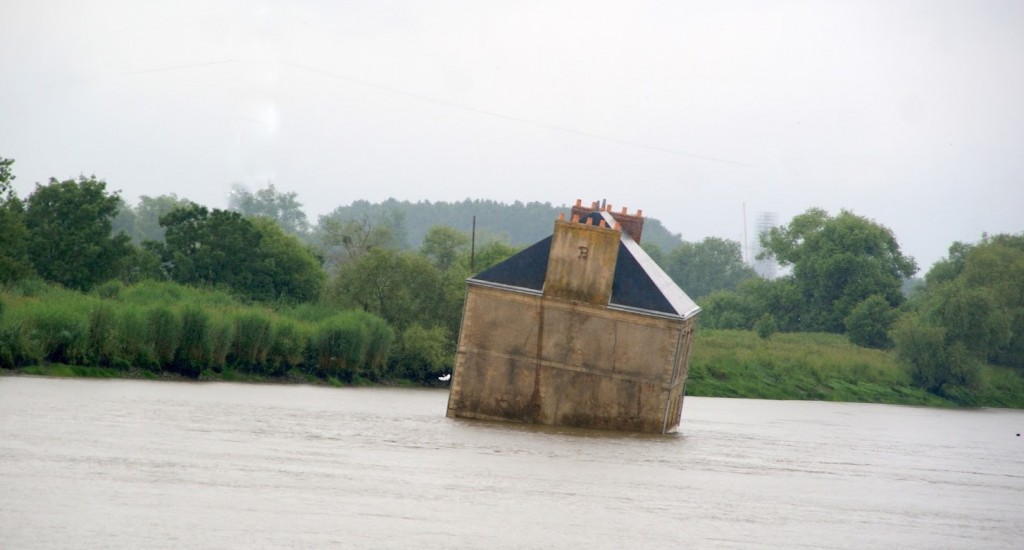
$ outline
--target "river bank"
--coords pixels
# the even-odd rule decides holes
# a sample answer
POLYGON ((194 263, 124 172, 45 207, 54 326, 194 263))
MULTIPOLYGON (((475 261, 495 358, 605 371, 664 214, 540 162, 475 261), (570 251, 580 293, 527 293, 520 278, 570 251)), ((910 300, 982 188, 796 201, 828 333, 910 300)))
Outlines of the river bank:
MULTIPOLYGON (((812 333, 776 334, 765 340, 750 331, 702 330, 697 335, 685 392, 688 396, 873 403, 916 406, 1024 408, 1024 377, 1014 370, 985 365, 978 387, 952 395, 937 395, 913 386, 908 374, 897 362, 892 352, 856 347, 839 335, 812 333)), ((336 377, 321 377, 292 368, 281 376, 258 375, 226 368, 221 370, 205 369, 198 376, 199 381, 222 381, 267 384, 305 384, 317 386, 421 386, 425 385, 402 379, 372 381, 357 376, 348 382, 336 377)), ((45 363, 0 371, 7 375, 193 381, 197 379, 176 374, 137 368, 121 369, 97 366, 45 363)))

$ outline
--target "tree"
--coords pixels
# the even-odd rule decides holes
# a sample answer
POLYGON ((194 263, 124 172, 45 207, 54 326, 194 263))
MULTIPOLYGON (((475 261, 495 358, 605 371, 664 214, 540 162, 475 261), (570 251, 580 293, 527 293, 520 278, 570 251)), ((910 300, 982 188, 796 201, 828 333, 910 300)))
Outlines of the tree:
POLYGON ((440 273, 426 258, 417 253, 376 248, 369 251, 357 260, 344 264, 332 283, 330 298, 332 302, 341 307, 355 307, 382 317, 400 334, 414 323, 427 328, 438 325, 448 326, 454 309, 446 298, 445 286, 440 273))
POLYGON ((435 267, 443 271, 449 269, 469 246, 470 242, 469 236, 450 227, 444 226, 434 226, 429 229, 424 239, 421 249, 421 253, 428 258, 435 267))
POLYGON ((269 298, 266 287, 271 284, 268 275, 264 272, 259 252, 262 235, 251 222, 245 219, 238 213, 215 209, 211 211, 205 207, 190 203, 187 207, 177 208, 159 218, 160 224, 166 228, 165 243, 147 243, 151 248, 159 252, 170 278, 182 284, 203 285, 223 285, 255 299, 269 298))
POLYGON ((774 228, 761 235, 762 254, 758 257, 774 257, 782 266, 793 266, 792 279, 804 303, 800 329, 814 331, 843 332, 845 319, 855 306, 871 295, 880 294, 891 306, 896 307, 904 300, 901 290, 902 281, 916 272, 917 268, 913 259, 903 255, 890 229, 845 210, 835 217, 830 217, 824 210, 811 209, 793 218, 790 225, 774 228))
POLYGON ((399 248, 398 242, 391 228, 387 225, 375 224, 367 217, 345 220, 332 216, 325 216, 320 218, 317 233, 326 258, 325 263, 329 270, 335 271, 346 263, 359 260, 363 256, 372 250, 380 248, 387 249, 395 249, 399 248))
POLYGON ((699 301, 703 311, 699 321, 702 326, 715 329, 739 329, 748 330, 754 328, 757 321, 766 315, 770 315, 775 329, 786 332, 798 330, 803 303, 791 280, 783 278, 770 281, 759 277, 754 277, 741 282, 735 291, 721 290, 713 292, 699 301))
POLYGON ((844 321, 849 340, 856 345, 869 348, 884 349, 891 347, 892 342, 889 336, 889 331, 897 316, 897 312, 882 295, 875 294, 869 297, 854 307, 844 321))
POLYGON ((928 319, 945 329, 949 342, 960 342, 967 351, 980 358, 987 358, 990 352, 1007 343, 1011 337, 1009 316, 1006 308, 997 303, 994 292, 989 288, 981 286, 971 286, 959 278, 933 289, 924 310, 928 319))
POLYGON ((465 272, 467 276, 472 274, 481 272, 502 262, 522 250, 522 248, 513 246, 499 240, 492 240, 481 246, 478 246, 475 252, 473 260, 473 267, 470 266, 470 261, 469 254, 464 254, 461 261, 465 267, 465 272))
POLYGON ((273 220, 266 218, 253 218, 251 221, 262 236, 258 256, 270 287, 264 294, 274 299, 303 302, 311 302, 319 299, 326 279, 320 260, 309 247, 300 242, 296 236, 288 234, 273 220))
POLYGON ((892 332, 899 360, 908 368, 913 384, 930 392, 949 397, 962 399, 964 392, 976 389, 980 381, 980 370, 976 359, 971 356, 960 342, 949 342, 946 329, 924 321, 915 313, 905 315, 898 320, 892 332))
POLYGON ((12 183, 15 178, 10 168, 15 160, 0 158, 0 284, 7 284, 29 276, 33 270, 29 252, 29 233, 24 221, 24 206, 13 190, 12 183))
POLYGON ((739 242, 713 237, 708 237, 699 243, 685 242, 673 249, 665 260, 665 271, 688 295, 697 300, 717 290, 733 290, 743 281, 757 276, 755 271, 743 262, 739 242))
POLYGON ((934 264, 925 277, 926 284, 935 285, 953 280, 960 275, 964 268, 966 258, 973 245, 956 241, 949 248, 947 257, 934 264))
POLYGON ((175 193, 151 197, 146 195, 140 196, 138 203, 133 207, 127 207, 123 202, 117 216, 113 221, 115 233, 122 232, 128 235, 134 244, 139 245, 147 241, 164 242, 165 228, 159 224, 159 218, 176 208, 188 206, 192 201, 178 197, 175 193))
POLYGON ((25 223, 28 229, 31 255, 36 272, 45 279, 73 289, 85 290, 118 274, 122 260, 130 254, 129 238, 122 234, 112 235, 112 220, 116 215, 120 200, 117 193, 107 194, 105 182, 96 178, 80 176, 78 180, 59 181, 53 178, 44 186, 37 184, 35 191, 28 197, 25 213, 25 223))
POLYGON ((272 183, 268 183, 266 188, 257 190, 254 194, 240 184, 233 184, 229 193, 228 209, 238 212, 247 217, 259 216, 269 218, 277 222, 286 233, 301 237, 308 236, 310 225, 295 192, 282 193, 277 191, 272 183))
POLYGON ((935 264, 926 276, 925 290, 915 304, 926 322, 945 328, 948 340, 961 343, 968 352, 979 359, 991 361, 1002 365, 1019 367, 1024 366, 1024 234, 1014 235, 1003 234, 990 237, 986 235, 976 244, 955 243, 950 249, 949 257, 935 264))

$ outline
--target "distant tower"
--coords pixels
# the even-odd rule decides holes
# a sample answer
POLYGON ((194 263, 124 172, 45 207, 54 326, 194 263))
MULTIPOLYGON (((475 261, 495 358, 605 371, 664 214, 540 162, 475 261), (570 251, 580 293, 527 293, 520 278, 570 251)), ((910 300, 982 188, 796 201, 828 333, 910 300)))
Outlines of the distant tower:
POLYGON ((777 264, 774 259, 767 259, 761 260, 757 259, 757 255, 761 252, 760 236, 774 227, 778 226, 778 215, 774 212, 757 212, 755 216, 755 225, 758 237, 753 246, 753 256, 751 260, 753 263, 753 269, 762 277, 769 280, 774 279, 777 275, 777 264))

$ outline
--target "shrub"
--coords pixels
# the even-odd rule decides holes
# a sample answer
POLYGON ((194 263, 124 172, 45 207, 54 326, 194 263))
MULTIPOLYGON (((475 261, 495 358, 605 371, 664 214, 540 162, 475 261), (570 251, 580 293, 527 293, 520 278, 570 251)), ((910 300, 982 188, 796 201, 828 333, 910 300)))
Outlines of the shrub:
POLYGON ((405 330, 402 334, 400 351, 394 359, 392 372, 399 377, 419 382, 434 380, 439 375, 451 369, 451 358, 446 348, 448 340, 447 332, 443 327, 437 326, 427 328, 414 324, 405 330))
POLYGON ((55 311, 48 308, 32 319, 32 336, 39 344, 42 358, 49 361, 72 364, 81 363, 85 356, 86 340, 86 327, 83 321, 73 316, 68 316, 62 311, 55 311))
POLYGON ((234 329, 232 351, 235 363, 242 371, 257 374, 263 373, 270 345, 271 335, 271 322, 266 313, 255 311, 236 314, 234 321, 234 329))
POLYGON ((156 367, 156 357, 151 339, 148 315, 143 313, 140 308, 133 306, 123 306, 118 310, 116 351, 111 365, 121 369, 136 367, 150 369, 156 367))
POLYGON ((89 362, 98 365, 112 365, 117 353, 117 316, 113 307, 105 303, 99 303, 89 314, 87 324, 87 358, 89 362))
POLYGON ((269 352, 269 361, 273 375, 282 377, 289 369, 301 365, 306 345, 306 335, 301 331, 296 323, 290 320, 285 319, 275 322, 272 341, 269 352))
POLYGON ((209 365, 214 368, 222 371, 226 363, 228 354, 230 353, 233 340, 232 324, 227 319, 221 318, 216 318, 211 321, 209 332, 209 365))
POLYGON ((179 320, 171 309, 165 306, 159 306, 147 311, 147 326, 156 364, 161 368, 171 367, 175 358, 179 341, 180 329, 179 320))
POLYGON ((773 316, 769 313, 764 313, 754 324, 754 329, 761 339, 769 339, 777 330, 777 325, 773 316))
POLYGON ((181 331, 175 359, 175 366, 178 373, 196 378, 208 361, 210 347, 208 333, 210 325, 210 317, 206 310, 198 306, 189 305, 184 307, 181 313, 181 331))
POLYGON ((848 337, 853 344, 865 347, 879 349, 886 349, 892 346, 892 341, 889 335, 889 331, 897 316, 897 312, 882 295, 875 294, 862 301, 854 307, 844 320, 848 337))
POLYGON ((117 299, 124 287, 124 285, 121 281, 115 280, 110 280, 95 287, 94 291, 100 298, 107 299, 117 299))
POLYGON ((32 358, 28 351, 29 346, 22 329, 22 325, 21 321, 15 321, 0 324, 0 367, 4 368, 13 369, 31 362, 32 358))
POLYGON ((923 323, 915 314, 906 314, 897 323, 893 333, 898 358, 908 368, 913 384, 932 393, 952 397, 961 396, 964 390, 976 390, 980 382, 980 367, 964 345, 958 342, 947 343, 946 328, 923 323))
POLYGON ((349 383, 354 379, 355 369, 363 366, 368 348, 365 327, 360 318, 354 311, 345 313, 319 323, 314 336, 312 348, 322 375, 326 377, 336 376, 349 383))
POLYGON ((394 338, 394 332, 384 319, 366 313, 363 318, 367 339, 365 357, 365 366, 372 372, 374 377, 379 379, 387 364, 388 355, 394 338))

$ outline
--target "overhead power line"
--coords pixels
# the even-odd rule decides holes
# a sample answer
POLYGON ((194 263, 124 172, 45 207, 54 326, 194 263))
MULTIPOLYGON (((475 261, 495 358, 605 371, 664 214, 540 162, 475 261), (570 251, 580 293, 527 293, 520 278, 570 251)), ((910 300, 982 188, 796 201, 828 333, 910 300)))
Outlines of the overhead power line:
POLYGON ((280 64, 296 69, 367 88, 377 90, 455 109, 535 127, 636 148, 644 149, 678 156, 743 167, 753 167, 749 163, 711 156, 687 152, 664 147, 639 143, 621 139, 587 132, 565 127, 531 120, 444 100, 405 90, 358 79, 332 72, 281 59, 280 64))
POLYGON ((129 75, 162 72, 186 69, 209 66, 219 65, 234 62, 234 59, 222 60, 205 62, 182 65, 164 67, 122 72, 122 74, 129 75))

